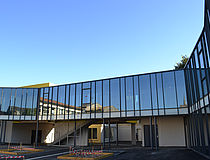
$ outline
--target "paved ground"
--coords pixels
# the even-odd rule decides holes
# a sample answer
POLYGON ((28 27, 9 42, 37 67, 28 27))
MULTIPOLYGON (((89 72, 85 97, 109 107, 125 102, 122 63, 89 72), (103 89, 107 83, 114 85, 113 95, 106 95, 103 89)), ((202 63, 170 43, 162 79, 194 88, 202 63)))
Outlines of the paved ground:
MULTIPOLYGON (((114 156, 103 159, 106 160, 133 160, 137 159, 144 160, 207 160, 207 159, 192 151, 184 148, 160 148, 158 152, 151 151, 151 149, 147 148, 135 147, 125 148, 115 149, 109 150, 113 152, 114 152, 114 156)), ((69 153, 68 148, 62 147, 64 148, 58 147, 39 147, 45 150, 44 152, 34 153, 30 154, 26 154, 25 157, 26 160, 56 160, 58 156, 62 155, 67 154, 69 153)), ((7 146, 0 146, 0 148, 4 148, 7 146)))
POLYGON ((139 148, 134 148, 130 149, 124 149, 125 152, 118 155, 114 156, 104 159, 105 160, 133 160, 137 159, 142 160, 207 160, 207 159, 192 151, 187 149, 182 148, 163 148, 158 150, 160 151, 156 152, 153 152, 149 149, 143 148, 137 149, 139 148))

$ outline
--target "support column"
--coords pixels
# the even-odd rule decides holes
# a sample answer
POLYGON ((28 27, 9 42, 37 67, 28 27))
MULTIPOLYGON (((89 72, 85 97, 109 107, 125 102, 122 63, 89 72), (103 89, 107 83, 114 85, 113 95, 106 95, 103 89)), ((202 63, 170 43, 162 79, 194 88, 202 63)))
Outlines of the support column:
POLYGON ((103 119, 103 149, 105 149, 105 119, 103 119))
POLYGON ((154 125, 155 129, 154 127, 155 135, 155 141, 156 151, 158 151, 159 144, 158 133, 157 119, 157 117, 154 117, 154 125))
POLYGON ((76 145, 76 121, 75 119, 74 132, 74 148, 76 145))
POLYGON ((42 90, 38 89, 37 103, 36 116, 36 129, 35 142, 35 147, 39 146, 38 145, 38 137, 39 123, 39 110, 40 106, 39 108, 40 104, 40 91, 42 90))
POLYGON ((116 124, 116 146, 118 146, 118 121, 116 124))
POLYGON ((110 150, 110 145, 111 135, 111 131, 110 122, 110 118, 108 121, 109 133, 108 137, 109 135, 109 141, 108 139, 109 143, 108 141, 108 147, 110 150))
POLYGON ((136 131, 135 133, 136 128, 136 124, 135 123, 131 123, 131 137, 132 145, 136 145, 136 131))
POLYGON ((150 117, 150 140, 151 148, 153 151, 153 138, 152 125, 152 117, 150 117))

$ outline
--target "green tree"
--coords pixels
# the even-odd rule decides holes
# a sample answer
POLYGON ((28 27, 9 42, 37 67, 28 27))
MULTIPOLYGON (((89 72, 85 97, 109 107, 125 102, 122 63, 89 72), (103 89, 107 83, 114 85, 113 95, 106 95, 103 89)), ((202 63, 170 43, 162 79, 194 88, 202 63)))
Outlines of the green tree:
POLYGON ((179 63, 178 61, 174 67, 175 67, 175 70, 183 69, 187 62, 189 58, 185 55, 182 55, 182 58, 179 63))

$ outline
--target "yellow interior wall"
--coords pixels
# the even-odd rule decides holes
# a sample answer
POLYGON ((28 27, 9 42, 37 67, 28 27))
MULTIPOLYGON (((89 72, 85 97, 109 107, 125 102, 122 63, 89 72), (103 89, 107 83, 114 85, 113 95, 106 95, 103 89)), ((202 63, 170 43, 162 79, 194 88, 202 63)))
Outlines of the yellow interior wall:
POLYGON ((25 86, 19 87, 22 88, 36 88, 49 87, 51 86, 49 82, 48 83, 44 83, 32 85, 25 86))
POLYGON ((93 124, 88 127, 90 128, 97 128, 97 139, 89 139, 89 143, 101 143, 101 124, 93 124))

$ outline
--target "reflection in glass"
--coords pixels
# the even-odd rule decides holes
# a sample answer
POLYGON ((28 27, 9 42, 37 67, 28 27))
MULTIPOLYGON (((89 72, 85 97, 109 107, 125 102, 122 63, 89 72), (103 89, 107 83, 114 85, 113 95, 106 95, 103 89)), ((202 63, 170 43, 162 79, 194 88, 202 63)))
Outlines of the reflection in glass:
POLYGON ((151 74, 151 83, 152 97, 152 105, 153 109, 158 109, 158 108, 157 97, 158 99, 157 93, 156 78, 156 74, 151 74))
POLYGON ((174 72, 166 72, 162 74, 163 76, 163 82, 164 92, 165 104, 166 108, 175 108, 177 107, 176 98, 175 84, 174 81, 174 72))
POLYGON ((127 111, 131 111, 134 110, 133 99, 133 77, 126 77, 126 103, 127 111))
POLYGON ((157 85, 158 97, 158 102, 159 108, 164 108, 164 103, 163 90, 162 81, 162 77, 161 73, 157 73, 159 74, 156 74, 157 81, 157 85))
POLYGON ((3 90, 2 104, 1 109, 1 114, 6 114, 10 112, 9 109, 10 101, 11 89, 5 88, 3 90))
POLYGON ((81 114, 81 84, 76 84, 76 107, 75 114, 81 114))
POLYGON ((125 111, 126 110, 125 107, 125 78, 120 78, 121 92, 121 111, 125 111))
POLYGON ((151 100, 150 85, 150 79, 149 75, 141 75, 143 76, 139 76, 140 84, 140 94, 141 104, 141 108, 142 110, 147 109, 151 109, 151 100))
POLYGON ((178 102, 178 106, 181 107, 187 107, 186 93, 185 86, 184 72, 183 70, 181 71, 177 71, 175 72, 176 82, 177 94, 178 102))
POLYGON ((61 86, 59 87, 58 102, 58 113, 56 114, 61 115, 67 114, 67 111, 65 105, 65 86, 61 86))
POLYGON ((69 115, 73 115, 74 114, 75 104, 75 84, 71 85, 70 86, 70 102, 69 111, 70 109, 69 115))
POLYGON ((111 102, 111 110, 112 112, 116 111, 120 111, 120 96, 119 89, 120 91, 119 86, 119 79, 111 79, 110 82, 111 102))
POLYGON ((110 108, 111 110, 109 103, 109 80, 104 80, 103 83, 103 112, 109 112, 110 108))
POLYGON ((102 81, 96 81, 96 112, 99 113, 100 112, 101 114, 102 110, 102 81))
POLYGON ((139 101, 139 85, 138 76, 134 76, 134 98, 135 102, 134 107, 135 105, 135 110, 140 110, 139 101))
POLYGON ((22 93, 22 89, 20 88, 18 88, 16 92, 16 100, 15 100, 14 113, 13 111, 14 115, 20 115, 21 107, 22 103, 21 105, 22 93))

